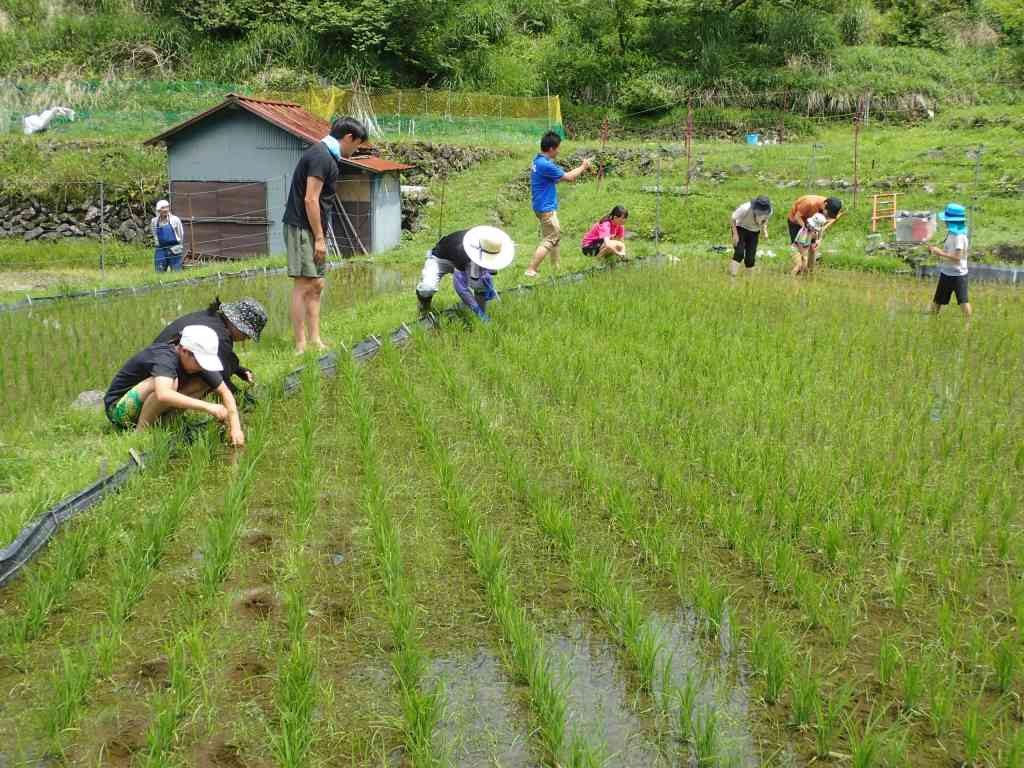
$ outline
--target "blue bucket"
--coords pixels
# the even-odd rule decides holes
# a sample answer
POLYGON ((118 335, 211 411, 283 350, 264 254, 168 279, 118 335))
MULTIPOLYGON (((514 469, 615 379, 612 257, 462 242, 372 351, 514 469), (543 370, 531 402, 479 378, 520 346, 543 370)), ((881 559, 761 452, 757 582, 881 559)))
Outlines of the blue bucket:
POLYGON ((746 133, 746 143, 749 145, 758 145, 760 142, 760 133, 746 133))

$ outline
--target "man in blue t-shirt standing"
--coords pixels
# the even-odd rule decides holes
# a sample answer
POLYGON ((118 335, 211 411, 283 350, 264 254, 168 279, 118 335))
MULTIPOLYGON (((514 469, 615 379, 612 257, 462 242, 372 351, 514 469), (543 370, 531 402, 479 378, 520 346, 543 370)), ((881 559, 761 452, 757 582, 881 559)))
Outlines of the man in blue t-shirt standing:
POLYGON ((563 181, 572 182, 593 166, 589 158, 584 160, 579 166, 569 171, 564 171, 555 161, 559 151, 561 138, 556 132, 549 131, 541 139, 540 152, 536 155, 531 168, 531 188, 533 209, 540 222, 542 239, 525 273, 526 277, 536 277, 538 268, 546 256, 550 255, 552 266, 557 270, 559 263, 559 247, 561 232, 557 214, 558 205, 556 184, 563 181))

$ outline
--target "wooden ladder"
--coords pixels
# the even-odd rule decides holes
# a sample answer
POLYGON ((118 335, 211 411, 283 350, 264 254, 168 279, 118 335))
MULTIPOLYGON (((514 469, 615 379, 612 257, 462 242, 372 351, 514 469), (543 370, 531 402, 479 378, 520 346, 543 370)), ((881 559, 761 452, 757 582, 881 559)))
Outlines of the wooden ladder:
POLYGON ((873 200, 871 224, 871 233, 877 232, 878 222, 890 220, 892 229, 895 229, 896 223, 897 198, 899 193, 884 193, 873 195, 873 200))

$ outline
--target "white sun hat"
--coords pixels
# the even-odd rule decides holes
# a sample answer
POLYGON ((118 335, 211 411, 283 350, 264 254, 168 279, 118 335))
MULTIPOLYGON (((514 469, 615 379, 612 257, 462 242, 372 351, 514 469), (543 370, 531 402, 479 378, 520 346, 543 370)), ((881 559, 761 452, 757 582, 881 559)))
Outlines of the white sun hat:
POLYGON ((218 355, 219 339, 216 332, 207 326, 195 325, 189 325, 182 330, 180 343, 181 347, 190 351, 202 369, 206 371, 223 371, 223 366, 218 355))
POLYGON ((468 256, 474 263, 487 270, 496 272, 508 266, 514 259, 515 246, 510 236, 502 230, 492 226, 482 225, 471 228, 467 231, 463 239, 463 247, 468 256))
POLYGON ((157 202, 156 207, 156 212, 158 213, 164 208, 169 208, 170 206, 168 201, 162 199, 157 202))
POLYGON ((824 227, 827 222, 827 218, 821 213, 816 213, 807 220, 808 227, 816 231, 820 231, 824 227))

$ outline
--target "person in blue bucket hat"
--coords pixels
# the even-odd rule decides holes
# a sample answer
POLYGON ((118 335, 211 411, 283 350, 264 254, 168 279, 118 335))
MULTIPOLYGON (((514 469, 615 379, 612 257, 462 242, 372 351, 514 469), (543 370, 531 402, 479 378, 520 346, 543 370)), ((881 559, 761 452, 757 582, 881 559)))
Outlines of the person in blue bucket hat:
POLYGON ((956 203, 949 203, 937 218, 947 224, 947 237, 942 248, 927 244, 928 251, 940 259, 939 270, 939 279, 933 299, 932 312, 937 314, 942 307, 949 304, 951 296, 955 293, 958 303, 965 317, 971 318, 972 310, 968 297, 968 267, 967 256, 969 245, 966 221, 966 211, 963 205, 956 203))

